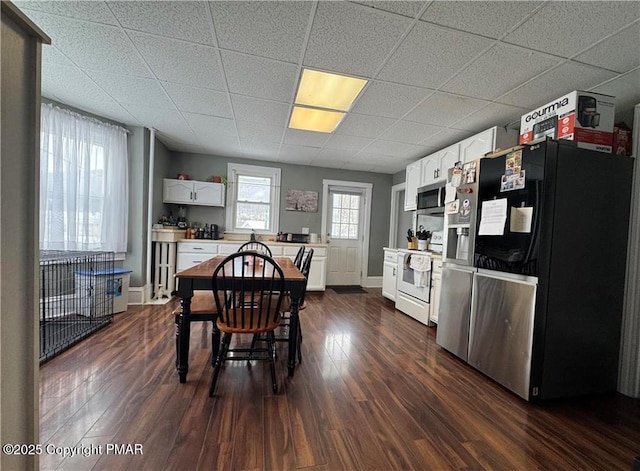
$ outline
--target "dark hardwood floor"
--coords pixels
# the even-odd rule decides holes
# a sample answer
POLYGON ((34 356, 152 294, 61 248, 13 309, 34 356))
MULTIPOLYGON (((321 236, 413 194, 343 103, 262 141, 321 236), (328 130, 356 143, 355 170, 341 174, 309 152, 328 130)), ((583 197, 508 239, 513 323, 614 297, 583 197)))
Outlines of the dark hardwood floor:
POLYGON ((534 470, 631 470, 634 457, 640 454, 640 402, 621 395, 584 398, 538 405, 528 404, 437 346, 434 331, 395 310, 392 302, 383 298, 379 289, 369 289, 369 294, 308 294, 308 307, 302 314, 304 357, 293 378, 286 377, 286 344, 280 344, 278 368, 279 394, 272 395, 267 364, 229 363, 221 374, 215 399, 208 397, 210 374, 210 323, 194 323, 191 335, 190 370, 186 384, 180 384, 175 370, 175 343, 172 310, 177 304, 175 300, 166 305, 132 307, 125 313, 116 315, 114 323, 40 367, 40 442, 58 447, 87 446, 72 457, 43 454, 40 459, 41 469, 112 470, 384 470, 446 470, 451 469, 534 470), (107 454, 106 445, 111 444, 142 444, 142 454, 107 454))

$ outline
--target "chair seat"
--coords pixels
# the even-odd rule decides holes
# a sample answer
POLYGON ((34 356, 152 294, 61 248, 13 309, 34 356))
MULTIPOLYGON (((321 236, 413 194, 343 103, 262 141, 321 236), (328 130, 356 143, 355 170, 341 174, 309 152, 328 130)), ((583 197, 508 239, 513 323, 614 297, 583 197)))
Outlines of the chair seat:
MULTIPOLYGON (((190 314, 194 316, 198 315, 215 314, 217 313, 214 297, 212 291, 206 290, 208 291, 195 291, 193 296, 191 299, 190 314)), ((173 314, 180 314, 181 310, 179 305, 173 312, 173 314)))
POLYGON ((252 323, 255 325, 247 325, 246 323, 244 327, 238 327, 224 323, 221 319, 218 319, 217 324, 218 329, 223 332, 242 334, 251 333, 249 334, 254 334, 273 331, 280 325, 280 320, 276 318, 276 322, 270 322, 269 325, 263 326, 265 325, 258 326, 256 322, 252 323))

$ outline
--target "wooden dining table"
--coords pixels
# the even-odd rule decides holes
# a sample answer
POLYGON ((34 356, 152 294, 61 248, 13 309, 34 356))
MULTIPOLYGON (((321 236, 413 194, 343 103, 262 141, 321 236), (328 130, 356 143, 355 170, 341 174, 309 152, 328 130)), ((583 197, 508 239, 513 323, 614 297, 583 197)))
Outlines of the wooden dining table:
MULTIPOLYGON (((218 255, 199 264, 176 273, 175 276, 178 280, 178 288, 175 293, 181 298, 181 306, 176 325, 176 367, 180 382, 185 383, 187 378, 190 335, 191 298, 196 290, 212 290, 212 276, 215 269, 228 256, 224 255, 218 255)), ((281 268, 284 276, 285 290, 289 292, 291 300, 290 307, 290 323, 288 331, 288 354, 287 363, 289 376, 293 376, 296 364, 298 340, 299 305, 304 289, 306 278, 289 257, 273 257, 273 259, 281 268)), ((213 340, 214 344, 213 349, 215 354, 220 342, 220 332, 214 323, 213 340)))

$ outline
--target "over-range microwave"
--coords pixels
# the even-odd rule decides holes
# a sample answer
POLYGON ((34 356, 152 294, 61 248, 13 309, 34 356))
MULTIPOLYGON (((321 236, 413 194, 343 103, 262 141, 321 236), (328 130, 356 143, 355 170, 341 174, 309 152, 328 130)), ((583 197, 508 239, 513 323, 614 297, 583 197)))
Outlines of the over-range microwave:
POLYGON ((445 198, 445 186, 446 182, 441 182, 418 188, 417 195, 417 214, 444 214, 445 198))

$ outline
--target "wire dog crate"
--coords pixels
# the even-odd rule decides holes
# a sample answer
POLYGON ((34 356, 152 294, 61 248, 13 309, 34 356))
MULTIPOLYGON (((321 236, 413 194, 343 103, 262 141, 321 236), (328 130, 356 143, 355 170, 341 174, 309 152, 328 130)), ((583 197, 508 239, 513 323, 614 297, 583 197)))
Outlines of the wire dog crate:
POLYGON ((40 334, 40 363, 47 361, 94 332, 112 322, 113 316, 113 299, 112 292, 114 288, 114 252, 40 251, 40 301, 39 312, 40 334))

